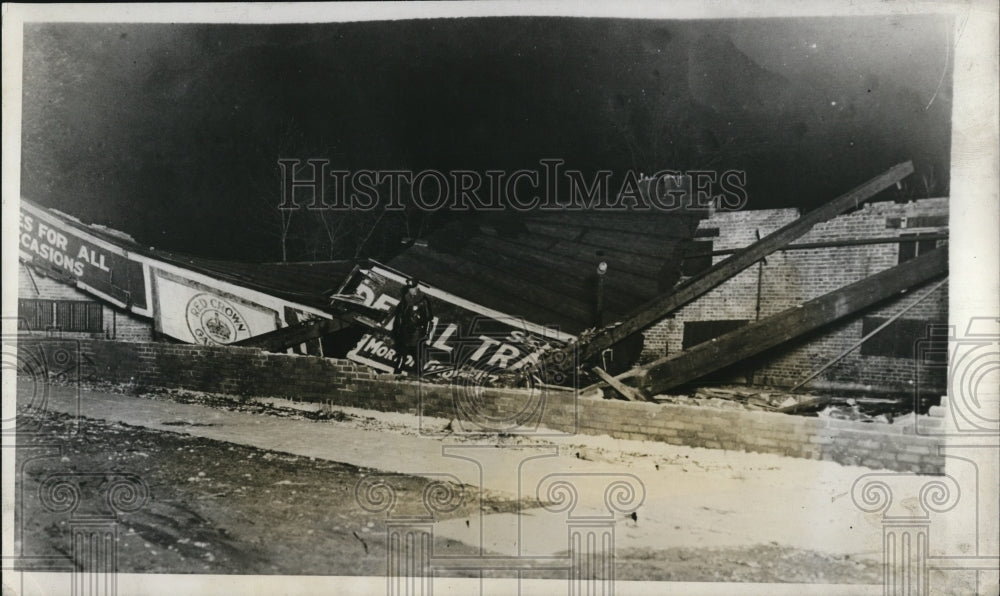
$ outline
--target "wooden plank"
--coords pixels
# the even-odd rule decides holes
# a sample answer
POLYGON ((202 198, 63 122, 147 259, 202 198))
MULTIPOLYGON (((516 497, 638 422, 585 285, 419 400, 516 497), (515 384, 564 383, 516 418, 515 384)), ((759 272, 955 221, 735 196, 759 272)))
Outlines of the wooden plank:
POLYGON ((479 277, 459 272, 454 267, 439 260, 431 260, 420 257, 412 249, 404 252, 390 262, 390 267, 403 271, 445 291, 513 317, 519 317, 531 322, 546 325, 553 325, 563 331, 574 334, 587 327, 566 312, 558 309, 558 305, 534 305, 522 299, 519 295, 501 291, 486 282, 479 277))
POLYGON ((820 396, 818 397, 812 398, 787 406, 778 408, 775 412, 782 413, 795 413, 802 409, 818 408, 832 402, 835 398, 830 396, 820 396))
POLYGON ((495 238, 505 242, 549 255, 559 255, 571 258, 583 264, 585 269, 592 269, 601 260, 613 262, 617 268, 639 276, 651 279, 655 277, 661 265, 661 258, 619 250, 612 244, 590 244, 580 241, 530 233, 526 233, 513 238, 495 238), (598 252, 604 253, 601 257, 596 256, 598 252))
POLYGON ((644 213, 592 212, 555 212, 531 217, 525 221, 535 221, 542 223, 559 224, 582 228, 644 234, 660 238, 682 239, 691 237, 700 220, 707 214, 694 215, 682 212, 648 212, 644 213))
POLYGON ((748 325, 670 357, 663 358, 619 376, 619 380, 633 379, 628 384, 642 387, 648 395, 655 395, 755 355, 894 296, 901 292, 919 284, 947 274, 947 247, 942 247, 914 259, 762 320, 748 325))
MULTIPOLYGON (((437 262, 454 271, 466 275, 482 284, 493 288, 494 293, 515 297, 516 300, 524 302, 527 310, 534 311, 541 310, 562 312, 586 326, 591 324, 594 316, 593 293, 584 296, 576 295, 563 291, 559 292, 525 283, 516 276, 501 270, 497 270, 483 263, 423 247, 413 246, 407 252, 408 257, 424 262, 437 262)), ((490 294, 482 295, 465 291, 456 294, 472 301, 485 304, 490 300, 490 294)), ((543 324, 547 321, 531 319, 535 323, 543 324)))
POLYGON ((652 280, 656 280, 662 268, 664 256, 670 255, 662 253, 657 257, 622 251, 611 247, 564 240, 551 245, 548 249, 552 254, 566 256, 589 264, 592 270, 599 261, 605 261, 611 267, 652 280), (604 256, 596 256, 599 250, 604 256))
MULTIPOLYGON (((936 233, 932 234, 916 234, 910 237, 902 236, 875 238, 860 238, 824 241, 805 243, 796 243, 790 244, 780 249, 781 252, 822 248, 862 246, 885 244, 898 244, 934 240, 946 240, 950 237, 948 233, 936 233)), ((732 249, 712 250, 710 256, 721 256, 735 253, 742 249, 732 249)))
POLYGON ((594 255, 597 250, 620 253, 627 256, 634 255, 650 260, 654 271, 659 265, 659 260, 670 254, 683 238, 660 237, 635 231, 591 229, 582 229, 574 226, 543 223, 533 220, 527 220, 525 225, 530 233, 551 238, 554 246, 564 242, 582 246, 582 252, 588 257, 594 255))
MULTIPOLYGON (((490 239, 549 255, 561 255, 575 260, 581 263, 587 271, 592 270, 601 259, 617 268, 644 278, 655 280, 659 274, 664 257, 671 255, 672 249, 679 241, 672 239, 664 240, 655 246, 648 244, 633 251, 627 247, 630 241, 621 234, 611 236, 602 241, 591 241, 530 232, 513 237, 484 236, 490 239), (599 250, 604 256, 596 256, 599 250)), ((631 243, 639 246, 641 242, 637 240, 631 243)), ((538 230, 537 226, 531 225, 532 230, 538 230)), ((478 237, 469 241, 474 242, 478 237)))
POLYGON ((647 235, 639 233, 629 233, 617 231, 612 232, 601 230, 589 230, 582 235, 578 241, 583 244, 606 247, 612 247, 620 251, 653 259, 657 268, 664 258, 669 258, 683 241, 690 238, 666 238, 647 235))
POLYGON ((792 222, 683 283, 669 293, 654 299, 633 311, 622 324, 597 334, 586 344, 579 347, 580 362, 586 361, 605 349, 659 321, 665 316, 703 295, 758 261, 787 245, 808 232, 816 225, 858 206, 867 199, 901 180, 914 171, 910 161, 898 165, 792 222))
MULTIPOLYGON (((472 239, 469 243, 483 246, 487 242, 494 249, 512 257, 525 260, 580 279, 586 279, 595 274, 597 262, 595 258, 584 260, 569 256, 555 254, 549 249, 543 250, 537 249, 503 239, 481 237, 472 239)), ((620 284, 616 287, 623 292, 639 293, 639 295, 652 296, 658 292, 657 280, 616 269, 614 279, 606 279, 606 289, 613 284, 620 284)))
POLYGON ((549 237, 558 240, 575 240, 579 238, 584 231, 583 229, 572 225, 551 223, 532 219, 525 220, 525 226, 530 233, 549 237))
MULTIPOLYGON (((571 276, 565 271, 537 265, 524 260, 514 258, 500 251, 487 249, 478 244, 471 243, 462 249, 460 255, 477 263, 482 263, 508 273, 525 283, 534 284, 552 290, 576 296, 596 297, 596 282, 592 273, 590 278, 571 276)), ((607 313, 623 314, 630 311, 643 301, 633 292, 607 291, 607 285, 604 298, 607 313)))
POLYGON ((625 398, 630 401, 646 401, 646 398, 641 393, 639 389, 630 387, 619 381, 610 375, 600 367, 595 367, 591 370, 607 384, 625 398))
POLYGON ((283 352, 290 348, 339 330, 343 328, 345 323, 337 319, 313 319, 292 325, 284 327, 231 344, 240 347, 254 347, 273 352, 283 352))

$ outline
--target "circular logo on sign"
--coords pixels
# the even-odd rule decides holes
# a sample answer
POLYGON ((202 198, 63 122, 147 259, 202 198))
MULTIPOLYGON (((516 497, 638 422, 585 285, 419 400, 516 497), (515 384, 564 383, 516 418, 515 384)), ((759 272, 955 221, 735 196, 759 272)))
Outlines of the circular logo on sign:
POLYGON ((186 308, 186 319, 189 330, 197 343, 204 344, 228 344, 248 338, 251 334, 246 321, 241 313, 229 302, 216 296, 201 292, 190 299, 186 308))

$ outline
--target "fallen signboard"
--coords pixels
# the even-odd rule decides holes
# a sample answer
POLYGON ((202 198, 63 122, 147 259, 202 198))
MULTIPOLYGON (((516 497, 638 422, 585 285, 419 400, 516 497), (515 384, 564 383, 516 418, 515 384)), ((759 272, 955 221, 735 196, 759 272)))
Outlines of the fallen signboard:
MULTIPOLYGON (((432 316, 430 331, 421 351, 421 375, 446 380, 471 375, 487 382, 537 363, 541 354, 552 349, 564 347, 575 339, 572 335, 487 308, 421 282, 421 288, 430 301, 432 316)), ((393 372, 396 353, 391 336, 393 312, 409 278, 404 274, 374 262, 367 266, 357 266, 335 296, 342 298, 349 296, 369 314, 367 322, 371 329, 346 353, 349 359, 385 372, 393 372)), ((405 368, 414 372, 417 363, 409 356, 405 368)))

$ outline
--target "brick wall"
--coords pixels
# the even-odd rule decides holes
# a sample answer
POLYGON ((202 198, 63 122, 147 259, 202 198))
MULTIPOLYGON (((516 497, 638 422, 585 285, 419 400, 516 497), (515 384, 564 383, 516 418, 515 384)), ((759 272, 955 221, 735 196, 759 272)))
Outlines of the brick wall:
POLYGON ((103 332, 84 332, 52 331, 63 337, 80 338, 111 338, 119 341, 140 342, 152 341, 153 337, 152 320, 140 317, 117 307, 101 302, 70 284, 46 276, 23 263, 19 263, 18 272, 18 298, 25 299, 67 300, 101 303, 103 312, 103 332))
MULTIPOLYGON (((779 251, 767 257, 764 264, 754 265, 646 331, 643 357, 646 361, 681 351, 684 323, 715 320, 753 320, 764 318, 857 281, 898 264, 899 243, 779 251)), ((719 381, 789 387, 820 367, 861 338, 863 317, 890 317, 915 301, 935 283, 929 283, 795 342, 781 346, 747 364, 736 366, 714 380, 719 381)), ((896 237, 908 233, 935 233, 947 231, 948 199, 925 199, 901 205, 891 202, 870 203, 853 212, 818 225, 794 244, 854 239, 896 237)), ((915 359, 864 355, 859 348, 811 382, 806 388, 832 390, 857 390, 893 394, 910 394, 916 389, 940 395, 945 385, 943 369, 922 367, 919 372, 915 359)), ((799 217, 795 209, 719 213, 700 222, 699 229, 719 229, 712 250, 739 249, 772 232, 799 217)), ((903 318, 942 324, 947 322, 947 285, 906 313, 903 318)), ((727 256, 715 256, 715 264, 727 256)))
MULTIPOLYGON (((779 454, 794 457, 830 460, 846 464, 905 471, 940 474, 945 469, 939 439, 914 434, 913 425, 881 425, 760 412, 722 410, 714 408, 584 399, 565 391, 489 390, 478 393, 464 388, 401 381, 346 361, 295 355, 265 353, 256 349, 155 343, 127 343, 98 340, 21 340, 17 345, 22 362, 60 362, 58 373, 65 380, 79 379, 81 383, 105 381, 151 387, 180 388, 233 395, 288 398, 298 400, 468 420, 457 413, 457 408, 496 419, 522 412, 523 423, 557 431, 660 441, 672 444, 779 454)), ((31 382, 25 374, 19 382, 31 382)))

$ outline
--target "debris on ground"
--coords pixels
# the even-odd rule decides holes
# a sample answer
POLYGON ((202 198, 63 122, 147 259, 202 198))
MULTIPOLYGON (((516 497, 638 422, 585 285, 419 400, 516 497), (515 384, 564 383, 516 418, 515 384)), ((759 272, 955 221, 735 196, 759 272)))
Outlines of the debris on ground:
POLYGON ((669 403, 713 407, 727 409, 756 410, 775 411, 795 398, 788 394, 774 391, 763 391, 759 388, 743 387, 697 387, 691 395, 658 395, 653 399, 658 403, 669 403))
POLYGON ((771 411, 781 413, 879 423, 891 423, 894 418, 913 411, 911 400, 886 398, 856 397, 802 394, 794 394, 778 391, 766 391, 753 387, 726 386, 722 387, 698 387, 689 395, 658 395, 653 399, 658 403, 677 404, 728 409, 771 411))

